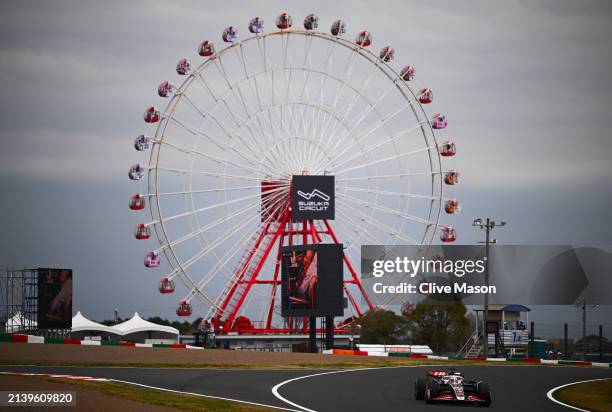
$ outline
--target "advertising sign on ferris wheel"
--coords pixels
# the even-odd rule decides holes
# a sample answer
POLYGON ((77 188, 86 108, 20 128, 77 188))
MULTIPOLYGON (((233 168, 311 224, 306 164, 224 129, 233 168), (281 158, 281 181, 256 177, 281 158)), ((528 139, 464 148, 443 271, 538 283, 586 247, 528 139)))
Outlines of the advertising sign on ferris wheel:
POLYGON ((333 220, 335 216, 335 207, 334 203, 335 191, 335 185, 334 176, 324 175, 312 176, 314 175, 297 175, 292 177, 292 191, 291 195, 292 199, 292 211, 294 220, 333 220))

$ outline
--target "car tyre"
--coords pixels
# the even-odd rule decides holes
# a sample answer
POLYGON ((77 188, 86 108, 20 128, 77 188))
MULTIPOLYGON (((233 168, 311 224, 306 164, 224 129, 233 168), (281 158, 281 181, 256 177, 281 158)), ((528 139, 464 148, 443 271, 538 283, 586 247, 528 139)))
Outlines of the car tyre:
POLYGON ((477 396, 482 399, 484 400, 484 402, 480 402, 479 405, 485 407, 489 407, 491 403, 491 398, 490 389, 488 384, 484 382, 483 382, 478 385, 478 387, 477 396))
POLYGON ((418 400, 422 400, 425 398, 426 384, 426 380, 423 378, 417 378, 416 382, 415 380, 414 391, 415 399, 418 400))
POLYGON ((426 385, 425 401, 429 404, 434 402, 433 399, 437 397, 439 393, 439 386, 437 382, 433 381, 426 385))

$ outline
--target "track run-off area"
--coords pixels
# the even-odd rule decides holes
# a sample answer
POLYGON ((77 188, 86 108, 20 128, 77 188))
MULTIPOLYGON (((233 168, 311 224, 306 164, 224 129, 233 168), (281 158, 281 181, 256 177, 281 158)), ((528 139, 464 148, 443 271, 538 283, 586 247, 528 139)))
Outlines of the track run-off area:
MULTIPOLYGON (((232 400, 297 411, 389 411, 452 410, 462 406, 447 404, 428 405, 413 398, 413 385, 416 378, 425 374, 427 370, 441 366, 409 366, 332 370, 314 370, 179 368, 78 367, 70 367, 1 365, 0 372, 12 372, 74 375, 109 379, 146 387, 232 400)), ((601 369, 588 367, 509 365, 462 365, 455 367, 469 378, 485 380, 490 384, 493 402, 491 408, 495 410, 515 410, 523 405, 531 410, 546 411, 569 410, 563 406, 550 400, 546 394, 553 388, 573 382, 612 377, 612 369, 601 369)))

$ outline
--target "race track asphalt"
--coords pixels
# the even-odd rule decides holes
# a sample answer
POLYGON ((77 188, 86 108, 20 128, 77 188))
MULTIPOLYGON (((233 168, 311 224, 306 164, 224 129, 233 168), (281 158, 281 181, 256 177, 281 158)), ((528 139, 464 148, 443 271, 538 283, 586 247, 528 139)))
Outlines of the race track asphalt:
MULTIPOLYGON (((413 381, 433 367, 404 367, 354 370, 332 373, 328 370, 255 370, 251 369, 103 368, 75 367, 0 366, 0 371, 68 374, 115 379, 162 388, 227 398, 298 410, 302 410, 297 406, 286 403, 272 394, 272 387, 290 379, 322 373, 318 375, 292 381, 278 387, 279 395, 297 405, 316 411, 421 411, 456 410, 462 406, 441 404, 431 405, 415 400, 413 394, 413 381)), ((456 367, 468 378, 478 378, 490 383, 493 401, 490 410, 508 411, 520 409, 544 411, 570 410, 549 400, 545 394, 554 387, 571 382, 600 378, 612 378, 612 370, 585 367, 541 366, 501 366, 468 365, 456 367)))

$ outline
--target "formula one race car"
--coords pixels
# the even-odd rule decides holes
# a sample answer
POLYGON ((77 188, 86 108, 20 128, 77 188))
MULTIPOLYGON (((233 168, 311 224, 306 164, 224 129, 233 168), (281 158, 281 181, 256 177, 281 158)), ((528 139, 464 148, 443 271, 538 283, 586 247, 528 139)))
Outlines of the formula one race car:
POLYGON ((417 378, 415 385, 415 398, 418 400, 424 400, 428 403, 447 401, 451 402, 468 403, 472 403, 476 405, 488 407, 491 403, 491 396, 488 384, 482 381, 470 380, 465 380, 463 374, 452 369, 447 370, 432 370, 428 372, 425 378, 417 378))

